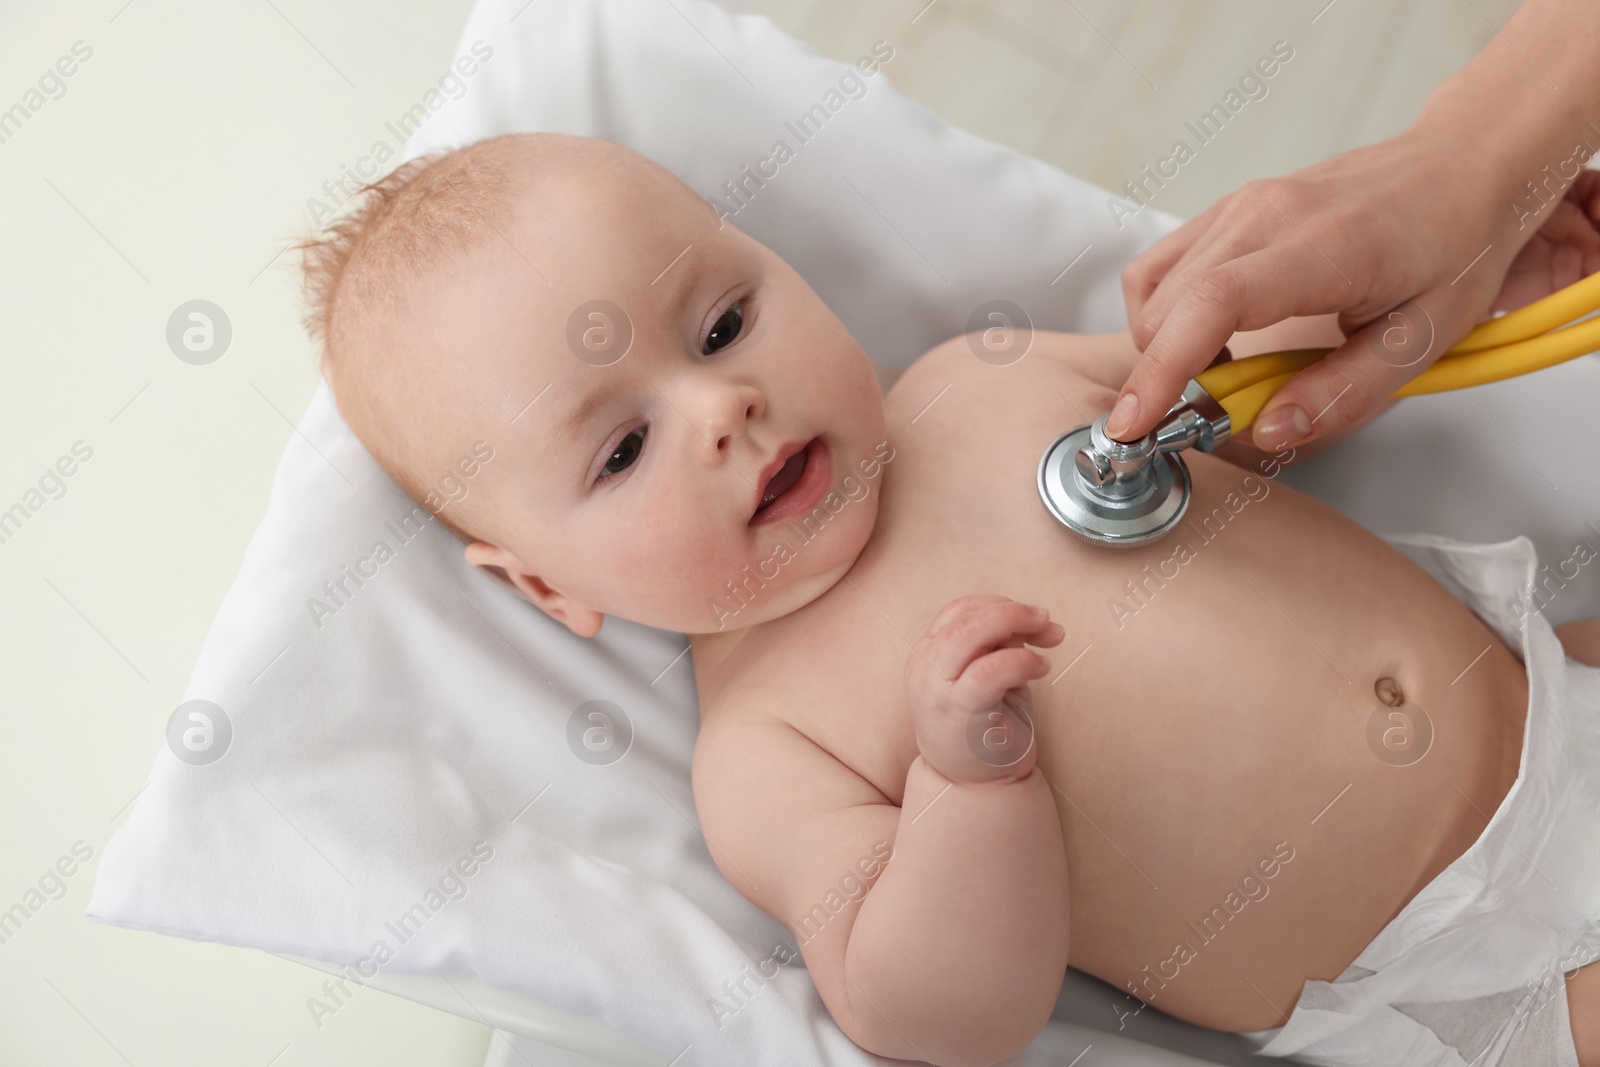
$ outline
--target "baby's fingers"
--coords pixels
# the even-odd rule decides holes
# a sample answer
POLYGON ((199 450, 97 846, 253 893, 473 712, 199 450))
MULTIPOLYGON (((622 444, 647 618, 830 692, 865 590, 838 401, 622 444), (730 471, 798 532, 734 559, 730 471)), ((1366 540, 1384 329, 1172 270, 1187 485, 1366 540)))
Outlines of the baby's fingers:
POLYGON ((1042 654, 1025 648, 1007 648, 995 651, 983 656, 968 666, 956 683, 953 701, 957 707, 968 709, 980 709, 1000 701, 1009 690, 1020 688, 1048 673, 1051 665, 1042 654))
POLYGON ((993 649, 1020 646, 1023 642, 1051 646, 1063 640, 1064 632, 1059 625, 1049 621, 1046 610, 1007 599, 973 605, 955 614, 941 627, 931 631, 923 639, 917 651, 944 681, 953 683, 976 658, 993 649))

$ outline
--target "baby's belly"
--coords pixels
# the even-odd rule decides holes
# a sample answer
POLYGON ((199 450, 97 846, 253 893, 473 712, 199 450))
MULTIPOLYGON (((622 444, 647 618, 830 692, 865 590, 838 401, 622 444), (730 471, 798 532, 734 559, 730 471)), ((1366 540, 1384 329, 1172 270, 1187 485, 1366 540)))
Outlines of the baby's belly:
POLYGON ((895 479, 885 484, 878 541, 851 575, 867 595, 898 606, 905 633, 920 633, 945 602, 969 592, 992 592, 1047 605, 1067 633, 1048 654, 1054 670, 1033 684, 1041 770, 1055 790, 1070 870, 1071 963, 1181 1018, 1221 1029, 1260 1029, 1281 1023, 1307 978, 1334 979, 1406 902, 1476 838, 1514 778, 1527 691, 1521 665, 1484 624, 1416 566, 1356 524, 1280 483, 1203 454, 1191 457, 1196 493, 1186 525, 1155 546, 1118 552, 1078 542, 1042 509, 1032 479, 1039 452, 1065 425, 1058 414, 1024 414, 987 435, 966 423, 965 446, 938 447, 921 420, 896 441, 895 479), (963 469, 982 455, 986 469, 963 469))
MULTIPOLYGON (((1056 671, 1033 685, 1039 722, 1040 767, 1055 788, 1071 872, 1072 963, 1180 1017, 1219 1028, 1256 1029, 1279 1024, 1308 978, 1333 979, 1414 895, 1478 836, 1513 778, 1525 691, 1520 663, 1467 608, 1382 542, 1285 486, 1257 481, 1269 493, 1209 527, 1191 527, 1140 555, 1104 553, 1068 578, 1039 582, 1032 596, 1079 618, 1075 636, 1050 654, 1056 671)), ((1238 481, 1236 468, 1210 480, 1196 463, 1200 507, 1217 481, 1238 481)), ((1078 553, 1038 545, 1040 570, 1078 553)))

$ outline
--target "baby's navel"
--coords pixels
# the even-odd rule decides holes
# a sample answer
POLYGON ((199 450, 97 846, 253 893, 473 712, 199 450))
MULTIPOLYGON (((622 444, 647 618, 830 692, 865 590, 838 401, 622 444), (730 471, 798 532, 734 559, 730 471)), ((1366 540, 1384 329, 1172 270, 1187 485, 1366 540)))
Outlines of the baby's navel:
POLYGON ((1398 707, 1404 704, 1405 698, 1400 686, 1393 677, 1385 676, 1380 678, 1375 682, 1374 690, 1379 700, 1384 704, 1391 707, 1398 707))

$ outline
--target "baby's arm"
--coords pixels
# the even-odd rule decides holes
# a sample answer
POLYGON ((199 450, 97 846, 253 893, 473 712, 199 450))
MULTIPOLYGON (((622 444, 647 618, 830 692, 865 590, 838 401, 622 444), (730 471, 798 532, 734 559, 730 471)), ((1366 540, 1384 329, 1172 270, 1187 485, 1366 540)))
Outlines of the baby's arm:
MULTIPOLYGON (((1064 846, 1051 788, 1032 764, 1034 750, 1007 768, 985 763, 966 749, 964 703, 978 709, 1037 676, 1038 654, 1019 647, 1037 625, 1021 606, 1000 597, 969 598, 963 610, 946 610, 911 657, 928 657, 957 682, 917 710, 921 754, 910 765, 901 808, 833 756, 782 720, 729 713, 727 722, 709 721, 696 754, 696 803, 712 853, 727 878, 756 904, 794 929, 812 979, 836 1023, 860 1046, 879 1055, 944 1064, 992 1064, 1020 1050, 1042 1029, 1056 1002, 1067 962, 1069 907, 1064 846), (880 870, 874 861, 891 847, 893 861, 880 870), (957 729, 926 731, 921 722, 957 729), (869 869, 877 879, 862 893, 869 869)), ((1014 720, 994 724, 1014 730, 1014 720)))

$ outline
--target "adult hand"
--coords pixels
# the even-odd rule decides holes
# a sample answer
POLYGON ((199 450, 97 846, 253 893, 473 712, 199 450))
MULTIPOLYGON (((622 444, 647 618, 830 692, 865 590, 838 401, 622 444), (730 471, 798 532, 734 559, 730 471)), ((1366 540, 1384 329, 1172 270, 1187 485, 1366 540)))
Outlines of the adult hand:
POLYGON ((1600 171, 1585 169, 1575 178, 1563 197, 1529 242, 1522 248, 1506 273, 1502 287, 1489 307, 1491 312, 1514 310, 1568 286, 1600 269, 1600 171))
MULTIPOLYGON (((1517 255, 1535 231, 1530 224, 1519 234, 1516 216, 1496 185, 1468 180, 1461 149, 1441 132, 1420 124, 1382 143, 1357 148, 1282 178, 1254 180, 1167 236, 1129 265, 1122 278, 1133 340, 1145 353, 1126 382, 1107 428, 1112 437, 1134 439, 1151 429, 1179 395, 1186 381, 1209 364, 1234 331, 1263 328, 1288 317, 1335 313, 1346 343, 1289 381, 1265 408, 1252 428, 1256 446, 1275 450, 1356 422, 1423 370, 1482 318, 1515 260, 1518 269, 1505 298, 1549 291, 1550 278, 1577 275, 1571 250, 1556 257, 1548 240, 1517 255)), ((1542 220, 1570 245, 1575 235, 1594 239, 1595 195, 1594 177, 1580 174, 1562 211, 1542 220)), ((1585 263, 1600 251, 1600 240, 1592 252, 1577 251, 1585 263)))

